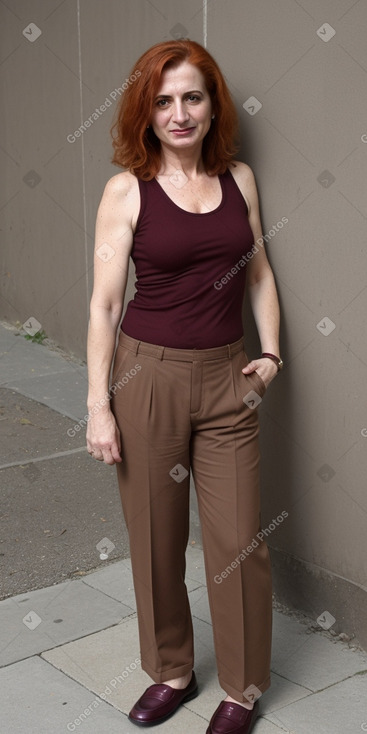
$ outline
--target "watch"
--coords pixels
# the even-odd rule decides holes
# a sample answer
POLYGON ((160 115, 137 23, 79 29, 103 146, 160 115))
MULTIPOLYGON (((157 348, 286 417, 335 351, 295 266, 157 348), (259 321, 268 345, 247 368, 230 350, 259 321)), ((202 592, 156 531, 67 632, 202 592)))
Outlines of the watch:
POLYGON ((284 364, 282 359, 273 354, 269 353, 262 353, 262 358, 269 358, 275 362, 277 364, 278 372, 282 369, 284 364))

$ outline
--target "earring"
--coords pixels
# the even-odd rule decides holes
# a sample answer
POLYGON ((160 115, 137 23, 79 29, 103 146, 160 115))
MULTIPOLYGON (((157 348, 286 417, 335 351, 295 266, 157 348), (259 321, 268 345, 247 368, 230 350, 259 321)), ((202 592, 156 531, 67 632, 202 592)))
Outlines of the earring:
POLYGON ((213 114, 211 118, 212 119, 216 118, 215 117, 215 114, 213 114))
POLYGON ((150 128, 150 125, 148 125, 146 129, 150 128))

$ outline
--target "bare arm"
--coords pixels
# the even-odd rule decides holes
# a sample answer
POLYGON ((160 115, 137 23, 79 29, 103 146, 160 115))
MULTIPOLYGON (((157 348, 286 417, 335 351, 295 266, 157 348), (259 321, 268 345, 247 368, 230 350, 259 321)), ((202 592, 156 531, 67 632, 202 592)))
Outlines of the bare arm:
MULTIPOLYGON (((279 323, 280 319, 279 306, 275 282, 272 270, 266 255, 265 246, 258 246, 258 252, 254 253, 253 258, 247 263, 247 281, 251 305, 261 344, 261 352, 269 352, 279 357, 279 323)), ((255 179, 251 169, 246 165, 240 162, 236 179, 248 203, 249 209, 249 222, 253 233, 254 243, 262 237, 262 231, 257 190, 255 179)), ((247 374, 256 370, 267 386, 277 373, 277 367, 273 360, 266 358, 259 358, 250 362, 242 371, 247 374)))
POLYGON ((89 386, 87 404, 90 417, 87 429, 87 450, 94 453, 94 457, 109 464, 120 462, 121 439, 106 396, 109 386, 109 377, 115 346, 117 328, 121 318, 128 275, 129 258, 133 241, 131 191, 131 178, 124 174, 119 174, 111 179, 107 184, 97 213, 94 262, 94 286, 90 306, 90 315, 87 348, 88 376, 89 386))

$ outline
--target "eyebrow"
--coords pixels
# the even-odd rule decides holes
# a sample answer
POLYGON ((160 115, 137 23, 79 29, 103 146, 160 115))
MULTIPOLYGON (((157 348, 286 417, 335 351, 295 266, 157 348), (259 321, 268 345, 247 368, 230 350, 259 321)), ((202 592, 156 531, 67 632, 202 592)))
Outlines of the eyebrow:
MULTIPOLYGON (((203 92, 200 90, 191 90, 184 93, 183 96, 196 93, 197 94, 201 94, 202 96, 203 92)), ((170 95, 165 95, 161 94, 163 95, 158 95, 155 99, 155 100, 160 99, 170 98, 172 96, 170 95)))

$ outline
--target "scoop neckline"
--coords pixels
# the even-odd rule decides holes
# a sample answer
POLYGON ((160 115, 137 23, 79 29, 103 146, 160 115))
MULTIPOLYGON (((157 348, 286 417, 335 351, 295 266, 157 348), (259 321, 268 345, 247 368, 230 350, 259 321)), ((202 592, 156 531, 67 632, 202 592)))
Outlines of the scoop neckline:
POLYGON ((182 208, 177 204, 170 198, 156 178, 154 176, 153 180, 159 189, 169 202, 177 209, 185 214, 187 214, 196 217, 208 216, 214 214, 220 210, 224 206, 226 193, 225 188, 223 185, 222 178, 225 174, 218 174, 220 184, 222 193, 222 198, 218 206, 214 209, 208 212, 191 212, 182 208))

